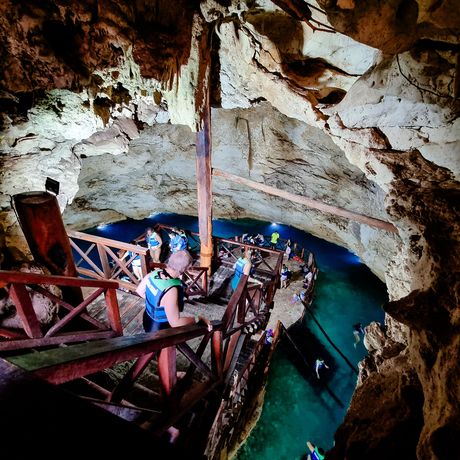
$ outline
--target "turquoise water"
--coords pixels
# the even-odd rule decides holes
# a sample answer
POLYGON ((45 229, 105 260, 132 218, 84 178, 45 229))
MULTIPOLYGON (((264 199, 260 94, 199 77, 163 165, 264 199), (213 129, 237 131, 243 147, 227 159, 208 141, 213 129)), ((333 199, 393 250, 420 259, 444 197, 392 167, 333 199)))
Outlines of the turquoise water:
MULTIPOLYGON (((304 345, 309 366, 302 362, 286 341, 282 342, 275 352, 268 379, 265 402, 259 422, 237 455, 237 460, 282 459, 300 459, 305 452, 305 444, 308 439, 326 450, 333 446, 333 434, 343 419, 356 384, 356 375, 328 342, 309 314, 305 315, 305 323, 295 333, 304 345), (312 362, 320 355, 329 367, 322 373, 319 382, 314 373, 312 362)), ((213 232, 215 236, 228 237, 244 233, 262 233, 269 236, 276 227, 282 238, 288 238, 313 251, 320 271, 317 282, 312 310, 316 318, 334 343, 351 362, 356 365, 367 354, 361 340, 354 348, 352 325, 358 322, 366 325, 372 321, 383 322, 384 315, 381 305, 387 300, 386 287, 355 255, 345 249, 288 226, 245 219, 235 221, 213 220, 213 232)), ((110 238, 128 241, 139 235, 155 222, 178 226, 193 231, 198 231, 197 218, 170 214, 161 214, 141 221, 129 220, 89 231, 110 238)))

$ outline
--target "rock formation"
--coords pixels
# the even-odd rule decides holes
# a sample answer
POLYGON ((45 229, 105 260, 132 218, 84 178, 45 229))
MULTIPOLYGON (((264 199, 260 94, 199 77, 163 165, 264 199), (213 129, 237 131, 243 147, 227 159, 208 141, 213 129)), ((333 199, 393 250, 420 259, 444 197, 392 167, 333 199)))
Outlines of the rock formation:
POLYGON ((203 42, 212 49, 211 86, 213 167, 396 225, 397 235, 213 178, 213 217, 252 217, 289 224, 351 249, 387 284, 390 297, 384 328, 371 325, 366 338, 371 355, 362 363, 359 385, 329 458, 385 458, 397 448, 409 458, 442 459, 454 453, 459 426, 459 210, 459 45, 460 13, 454 0, 429 1, 415 0, 318 0, 317 4, 298 0, 256 1, 217 0, 197 1, 58 0, 9 2, 0 4, 0 43, 3 65, 0 71, 0 106, 2 115, 0 185, 1 244, 25 248, 9 202, 12 194, 43 189, 46 176, 58 180, 62 189, 58 197, 66 225, 80 229, 102 222, 144 217, 161 211, 196 214, 195 132, 201 128, 204 84, 208 81, 202 65, 203 42))

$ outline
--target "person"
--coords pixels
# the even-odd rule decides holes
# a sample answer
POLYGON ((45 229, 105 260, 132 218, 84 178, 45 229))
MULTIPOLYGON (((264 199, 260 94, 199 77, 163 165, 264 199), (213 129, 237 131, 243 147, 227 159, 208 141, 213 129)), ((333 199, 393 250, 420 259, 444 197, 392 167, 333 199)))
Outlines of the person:
POLYGON ((202 321, 206 323, 210 332, 212 329, 211 323, 204 317, 183 317, 179 314, 182 312, 184 303, 183 299, 184 295, 182 284, 180 278, 182 275, 192 263, 192 258, 187 251, 183 250, 172 254, 167 260, 165 268, 157 269, 146 275, 142 280, 136 290, 137 294, 146 300, 146 305, 143 318, 143 324, 145 332, 153 332, 169 328, 192 324, 202 321))
POLYGON ((173 253, 177 252, 181 250, 186 250, 187 248, 188 241, 186 236, 179 233, 170 232, 169 235, 170 238, 169 245, 171 253, 173 253))
POLYGON ((252 265, 250 259, 251 261, 251 250, 247 250, 242 256, 238 258, 234 265, 235 272, 231 282, 231 286, 233 291, 235 290, 239 282, 243 275, 247 275, 249 277, 252 265))
POLYGON ((275 230, 271 235, 271 247, 272 249, 276 249, 277 244, 280 237, 279 233, 275 230))
POLYGON ((259 246, 264 246, 265 240, 265 239, 263 235, 264 234, 258 233, 255 238, 255 243, 259 246))
POLYGON ((291 252, 292 252, 290 240, 289 239, 286 245, 285 252, 284 256, 285 255, 290 261, 291 257, 291 252))
POLYGON ((322 460, 326 457, 325 456, 324 450, 320 447, 319 448, 314 445, 309 441, 307 441, 307 449, 308 447, 307 458, 309 460, 322 460))
POLYGON ((313 272, 310 271, 306 273, 304 277, 304 281, 303 284, 304 288, 308 289, 313 279, 313 272))
POLYGON ((304 290, 297 294, 295 293, 292 298, 292 299, 291 303, 293 304, 300 301, 301 303, 305 302, 306 296, 306 291, 304 290))
POLYGON ((272 329, 268 329, 266 332, 265 339, 265 344, 267 345, 271 345, 273 342, 274 337, 274 333, 272 329))
POLYGON ((161 247, 162 243, 162 239, 159 233, 159 228, 157 227, 153 228, 149 227, 146 232, 146 238, 147 246, 149 249, 150 255, 154 263, 159 263, 160 261, 161 247))
MULTIPOLYGON (((184 296, 182 284, 180 277, 192 263, 192 258, 187 251, 183 250, 175 253, 171 254, 166 263, 166 268, 157 269, 146 275, 139 284, 136 290, 137 294, 145 300, 145 308, 143 318, 143 327, 145 332, 155 332, 160 330, 202 322, 207 325, 208 331, 212 331, 212 325, 206 317, 195 315, 195 317, 181 316, 184 304, 184 296)), ((158 368, 163 368, 167 367, 170 350, 167 348, 163 348, 158 357, 158 368)), ((179 435, 179 430, 175 427, 171 425, 168 429, 170 443, 174 443, 179 435)))
POLYGON ((287 288, 287 283, 288 279, 289 271, 286 265, 284 264, 283 264, 281 272, 281 279, 280 277, 281 283, 281 288, 287 288))
POLYGON ((315 371, 318 379, 320 379, 319 370, 323 368, 329 368, 329 366, 327 366, 322 358, 318 358, 315 363, 315 371))
MULTIPOLYGON (((134 257, 131 262, 131 265, 133 273, 139 281, 142 279, 142 272, 140 255, 138 253, 131 251, 126 251, 120 259, 120 261, 124 260, 128 257, 130 259, 134 257)), ((129 243, 135 245, 136 245, 136 241, 134 240, 129 243)))
POLYGON ((357 343, 359 343, 361 339, 361 334, 364 335, 364 330, 362 324, 360 322, 353 325, 353 332, 355 343, 354 341, 354 346, 356 349, 357 343))

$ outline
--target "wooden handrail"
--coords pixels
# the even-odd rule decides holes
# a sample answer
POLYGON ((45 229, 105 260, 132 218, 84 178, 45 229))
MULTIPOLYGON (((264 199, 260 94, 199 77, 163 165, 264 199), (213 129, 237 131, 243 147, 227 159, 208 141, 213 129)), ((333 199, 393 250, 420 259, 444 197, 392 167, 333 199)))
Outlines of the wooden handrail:
POLYGON ((149 249, 140 246, 111 239, 97 236, 86 233, 69 230, 68 229, 67 233, 69 237, 79 239, 98 244, 100 244, 112 247, 119 249, 123 249, 145 255, 148 253, 149 249))
MULTIPOLYGON (((123 336, 69 346, 64 348, 57 348, 34 353, 8 357, 8 361, 54 384, 64 383, 107 368, 118 363, 132 359, 148 353, 156 352, 164 348, 171 347, 208 333, 206 325, 187 325, 159 331, 152 333, 144 333, 133 336, 123 336)), ((213 322, 214 330, 220 330, 221 322, 213 322)))
POLYGON ((55 345, 86 340, 93 340, 116 336, 123 333, 116 293, 118 283, 114 281, 98 280, 92 280, 56 275, 47 275, 32 273, 0 270, 0 284, 8 287, 9 295, 16 308, 17 313, 21 321, 25 335, 12 334, 5 328, 0 328, 0 334, 5 340, 0 341, 0 347, 2 351, 55 345), (44 333, 45 329, 40 323, 33 307, 31 293, 36 292, 68 311, 65 315, 61 314, 58 320, 44 333), (72 305, 41 286, 71 286, 95 288, 94 292, 77 305, 72 305), (91 317, 87 312, 87 307, 103 293, 105 297, 109 326, 91 317), (77 317, 91 327, 82 330, 63 331, 64 327, 77 317))
POLYGON ((12 271, 0 270, 0 283, 10 284, 8 283, 23 284, 47 284, 61 286, 68 286, 89 287, 110 289, 114 289, 118 288, 118 282, 106 280, 93 280, 82 278, 77 278, 58 275, 45 275, 32 273, 12 271))

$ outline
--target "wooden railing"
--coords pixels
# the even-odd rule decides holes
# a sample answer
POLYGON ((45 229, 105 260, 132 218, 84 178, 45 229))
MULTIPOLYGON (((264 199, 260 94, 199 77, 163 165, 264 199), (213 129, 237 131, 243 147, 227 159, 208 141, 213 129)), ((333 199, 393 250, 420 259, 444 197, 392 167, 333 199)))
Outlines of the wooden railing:
POLYGON ((116 293, 118 286, 117 282, 98 280, 88 280, 77 278, 8 271, 0 271, 0 285, 5 286, 21 321, 23 330, 0 328, 0 336, 6 340, 0 341, 0 350, 48 346, 85 340, 91 340, 116 336, 122 334, 122 329, 116 293), (31 296, 32 290, 59 306, 59 320, 50 326, 44 326, 40 324, 37 314, 33 307, 31 296), (77 305, 72 305, 53 294, 46 288, 49 286, 91 288, 95 289, 83 302, 77 305), (87 314, 87 307, 101 295, 104 295, 109 327, 87 314), (74 328, 70 331, 68 327, 70 323, 79 325, 80 330, 74 328))
POLYGON ((159 368, 160 380, 163 384, 163 395, 165 399, 162 414, 149 421, 152 431, 162 431, 169 426, 187 410, 217 386, 223 380, 221 344, 219 339, 221 326, 219 322, 214 322, 214 331, 209 333, 206 326, 193 325, 177 327, 152 333, 138 334, 134 336, 126 336, 79 344, 63 348, 56 348, 31 354, 24 354, 7 358, 10 362, 33 373, 37 376, 55 384, 60 384, 74 380, 126 361, 135 360, 134 364, 128 370, 124 378, 109 396, 108 401, 122 401, 127 391, 158 352, 164 350, 172 357, 167 366, 159 368), (183 353, 190 363, 185 376, 176 386, 176 349, 183 353), (187 395, 191 380, 196 369, 202 374, 201 383, 194 386, 194 391, 187 395), (211 347, 212 363, 211 367, 201 358, 209 342, 211 347), (203 337, 195 351, 186 342, 203 337))
POLYGON ((245 427, 248 417, 252 416, 254 406, 260 403, 256 394, 266 380, 268 372, 268 367, 280 336, 280 323, 278 322, 271 345, 266 342, 266 333, 262 334, 249 357, 241 369, 234 371, 233 375, 228 380, 228 386, 224 391, 220 406, 216 414, 208 440, 205 452, 206 458, 216 458, 216 454, 225 446, 231 451, 234 441, 245 427), (268 352, 264 357, 264 350, 268 352))
POLYGON ((68 231, 71 246, 77 255, 75 258, 75 263, 78 273, 85 277, 97 279, 115 280, 119 283, 120 287, 130 291, 135 291, 139 282, 132 269, 132 263, 136 256, 140 257, 142 277, 149 272, 148 256, 149 250, 140 246, 75 231, 68 231), (125 255, 126 251, 131 251, 134 255, 124 260, 121 259, 125 255), (86 267, 82 266, 86 262, 86 267))
MULTIPOLYGON (((80 258, 75 261, 78 273, 83 276, 96 279, 116 280, 121 288, 134 292, 140 281, 135 276, 132 269, 132 262, 138 255, 141 261, 142 277, 155 268, 165 268, 164 264, 151 263, 148 248, 74 231, 67 231, 71 245, 80 258), (130 257, 122 259, 127 250, 134 254, 130 257), (87 268, 81 265, 86 262, 87 268), (81 247, 87 245, 86 249, 81 247)), ((203 267, 193 266, 183 275, 183 281, 186 287, 186 296, 193 296, 200 295, 205 297, 208 292, 208 284, 207 269, 203 267)))
MULTIPOLYGON (((159 351, 167 354, 166 364, 160 365, 158 371, 165 399, 161 415, 151 418, 148 424, 157 432, 163 431, 211 391, 223 387, 234 371, 239 352, 247 337, 249 325, 256 325, 258 329, 265 329, 269 318, 275 292, 279 281, 283 252, 239 242, 229 239, 215 238, 215 258, 221 249, 229 256, 219 262, 233 264, 244 249, 250 248, 259 252, 260 257, 254 276, 264 280, 254 285, 245 274, 232 294, 221 322, 214 322, 214 331, 208 332, 206 326, 183 326, 153 333, 125 337, 109 338, 93 343, 89 342, 52 350, 38 351, 32 355, 24 355, 11 358, 12 362, 53 383, 63 383, 103 370, 118 363, 134 360, 129 370, 105 399, 107 403, 121 403, 129 390, 159 351), (185 375, 179 382, 176 377, 176 354, 178 350, 189 362, 185 375), (193 378, 198 371, 201 375, 199 384, 193 384, 193 378), (205 352, 209 348, 210 362, 204 358, 205 352)), ((70 312, 71 319, 78 315, 100 329, 96 331, 79 331, 58 339, 59 332, 69 319, 52 328, 42 336, 30 314, 32 309, 30 301, 23 301, 25 288, 19 288, 19 310, 25 319, 25 329, 29 337, 8 337, 7 344, 16 339, 35 341, 28 346, 35 346, 46 338, 50 344, 87 340, 84 337, 113 337, 122 333, 115 291, 118 283, 102 280, 118 278, 122 273, 131 280, 118 282, 125 288, 134 290, 138 281, 131 276, 130 261, 121 260, 122 254, 116 252, 129 250, 140 255, 145 272, 163 264, 148 264, 147 248, 132 245, 76 232, 68 232, 73 246, 80 258, 77 265, 80 274, 97 279, 70 279, 63 277, 43 277, 39 275, 28 275, 36 278, 21 278, 21 282, 10 272, 0 272, 0 281, 5 284, 12 283, 10 290, 15 295, 14 282, 21 284, 27 279, 31 285, 69 283, 73 285, 101 288, 97 292, 105 292, 109 319, 112 328, 103 331, 96 320, 88 318, 85 308, 95 297, 90 297, 80 305, 73 307, 56 301, 70 312), (75 240, 83 240, 89 246, 82 250, 75 240), (99 257, 95 263, 94 249, 99 257), (88 267, 80 266, 83 260, 88 267)), ((193 267, 183 276, 188 295, 207 295, 207 269, 203 267, 193 267)))

